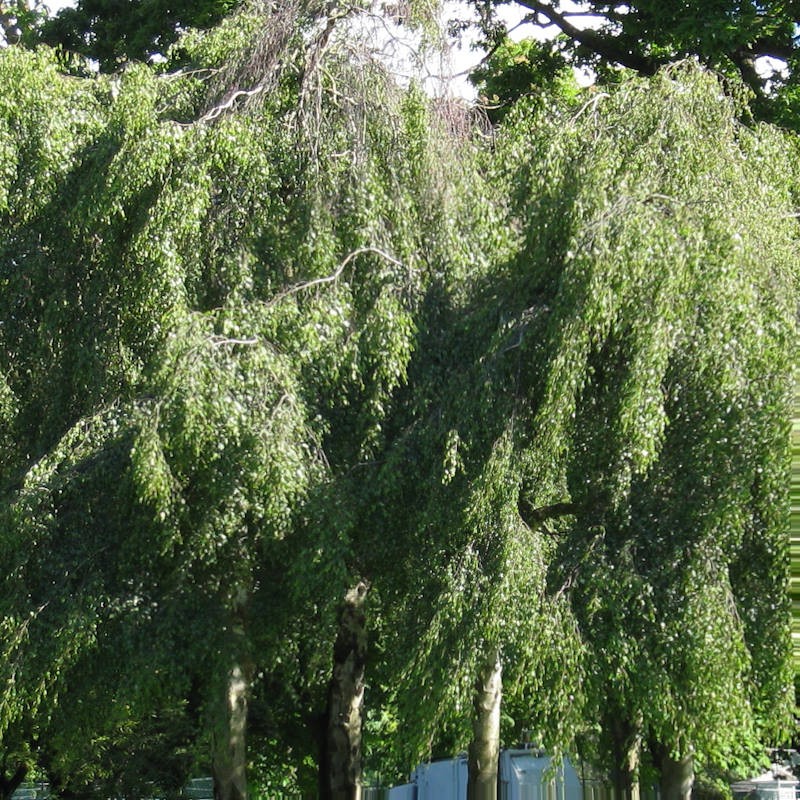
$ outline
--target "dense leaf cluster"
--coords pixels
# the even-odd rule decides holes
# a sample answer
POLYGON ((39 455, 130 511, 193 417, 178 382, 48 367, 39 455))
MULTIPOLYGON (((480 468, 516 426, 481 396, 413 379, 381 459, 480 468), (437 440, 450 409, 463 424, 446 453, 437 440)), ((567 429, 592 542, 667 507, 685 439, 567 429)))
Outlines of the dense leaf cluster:
MULTIPOLYGON (((543 54, 531 64, 545 64, 565 58, 573 64, 590 67, 602 82, 619 80, 618 68, 625 68, 644 76, 653 74, 668 63, 687 58, 696 58, 703 64, 746 86, 751 94, 751 111, 757 118, 770 120, 796 130, 798 126, 798 66, 797 29, 800 19, 797 5, 780 0, 733 2, 726 0, 645 0, 629 3, 588 0, 567 5, 551 0, 517 0, 517 5, 526 12, 525 20, 542 29, 556 29, 559 34, 555 58, 550 46, 532 45, 543 54)), ((501 42, 506 30, 496 12, 504 3, 474 2, 489 43, 501 42)), ((519 67, 511 66, 505 73, 521 72, 519 67)))
POLYGON ((0 734, 5 749, 32 752, 57 786, 71 788, 101 780, 123 792, 141 776, 137 737, 173 754, 158 780, 169 791, 193 768, 203 769, 231 669, 251 676, 253 748, 266 775, 285 763, 303 784, 324 710, 339 600, 357 581, 369 582, 371 753, 386 769, 408 768, 419 756, 465 745, 473 683, 487 652, 500 653, 506 678, 505 740, 535 728, 555 750, 580 745, 598 761, 616 750, 614 719, 657 749, 724 764, 741 755, 741 742, 779 736, 789 712, 786 565, 788 439, 798 284, 792 143, 772 128, 744 129, 717 78, 689 64, 602 93, 518 104, 490 144, 472 133, 464 108, 395 87, 378 66, 315 21, 282 36, 244 14, 215 33, 187 37, 182 44, 195 69, 161 76, 141 65, 112 78, 65 78, 51 53, 6 49, 0 58, 0 293, 0 609, 0 734))

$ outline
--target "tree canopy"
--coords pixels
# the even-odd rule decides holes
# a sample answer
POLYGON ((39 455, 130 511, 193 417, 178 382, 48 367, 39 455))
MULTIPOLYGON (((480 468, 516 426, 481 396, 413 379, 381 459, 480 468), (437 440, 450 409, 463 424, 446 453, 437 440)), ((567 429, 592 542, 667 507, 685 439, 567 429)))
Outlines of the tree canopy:
MULTIPOLYGON (((359 724, 366 692, 370 756, 391 771, 484 738, 470 710, 486 686, 505 683, 501 736, 508 742, 535 727, 554 751, 580 747, 624 785, 644 760, 666 775, 689 759, 728 766, 755 742, 779 739, 789 719, 790 653, 786 563, 791 415, 798 300, 796 140, 770 125, 742 125, 743 100, 719 77, 688 61, 583 94, 557 70, 537 98, 520 99, 491 137, 461 103, 399 86, 356 42, 334 8, 290 3, 247 6, 212 31, 189 31, 179 42, 185 68, 169 72, 135 64, 112 76, 65 76, 53 51, 6 48, 0 54, 0 283, 0 740, 6 753, 35 761, 64 796, 98 780, 117 793, 141 780, 131 742, 172 751, 157 782, 175 792, 190 769, 211 770, 223 800, 246 798, 246 729, 264 776, 285 770, 308 789, 310 759, 357 782, 359 765, 332 762, 332 740, 359 724)), ((360 750, 360 731, 349 731, 345 749, 360 750)), ((318 796, 338 796, 323 774, 318 796)))
POLYGON ((163 58, 181 34, 190 28, 206 29, 214 26, 241 4, 239 0, 205 0, 201 2, 166 3, 161 0, 148 0, 133 2, 110 2, 106 0, 82 0, 61 9, 54 15, 49 14, 45 3, 40 1, 14 0, 0 4, 0 33, 7 44, 20 42, 31 47, 43 42, 94 60, 102 70, 110 72, 133 60, 146 61, 154 57, 163 58))
MULTIPOLYGON (((756 116, 796 128, 800 117, 797 83, 798 52, 796 31, 800 22, 798 4, 774 1, 756 2, 652 0, 630 3, 597 2, 590 0, 565 5, 555 0, 514 0, 526 13, 526 20, 541 28, 554 28, 561 33, 555 48, 573 63, 592 67, 605 79, 616 68, 626 68, 642 75, 652 75, 667 63, 690 57, 743 83, 753 94, 752 109, 756 116)), ((503 36, 504 28, 497 20, 496 11, 505 3, 476 4, 491 42, 503 36)))

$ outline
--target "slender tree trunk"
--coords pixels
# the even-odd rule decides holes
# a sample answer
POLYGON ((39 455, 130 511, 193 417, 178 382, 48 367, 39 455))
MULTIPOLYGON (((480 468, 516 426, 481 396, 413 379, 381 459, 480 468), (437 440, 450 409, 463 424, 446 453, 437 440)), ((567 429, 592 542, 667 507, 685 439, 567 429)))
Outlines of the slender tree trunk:
POLYGON ((340 611, 337 636, 334 646, 333 672, 328 694, 327 723, 327 735, 320 765, 325 775, 321 782, 322 800, 360 800, 362 788, 362 733, 365 665, 367 644, 364 604, 369 586, 363 581, 347 592, 340 611))
POLYGON ((243 586, 238 590, 231 619, 231 630, 235 638, 232 648, 239 656, 230 667, 217 697, 217 716, 214 726, 212 748, 212 771, 215 800, 247 800, 246 755, 246 736, 249 694, 254 668, 251 660, 247 654, 246 615, 248 596, 247 589, 243 586))
POLYGON ((694 769, 693 758, 690 754, 679 760, 668 758, 661 762, 660 777, 661 800, 690 800, 694 781, 694 769))
POLYGON ((617 800, 639 800, 640 796, 638 777, 641 748, 641 737, 640 726, 625 718, 623 713, 607 720, 607 728, 612 740, 612 762, 611 779, 617 800))
POLYGON ((247 668, 237 663, 230 670, 226 684, 226 693, 223 712, 215 730, 212 760, 212 767, 215 800, 247 800, 246 761, 245 739, 248 707, 249 677, 247 668))
POLYGON ((667 748, 656 744, 651 749, 656 767, 660 774, 660 800, 690 800, 694 781, 694 765, 693 756, 690 754, 675 760, 667 748))
POLYGON ((496 800, 497 796, 499 754, 500 746, 500 714, 502 691, 502 667, 497 649, 493 649, 487 656, 476 682, 474 702, 473 737, 469 747, 467 800, 496 800))
POLYGON ((326 707, 325 712, 307 716, 307 724, 316 748, 317 758, 317 790, 316 797, 320 800, 327 800, 330 796, 328 776, 328 766, 329 760, 327 743, 328 717, 326 707))

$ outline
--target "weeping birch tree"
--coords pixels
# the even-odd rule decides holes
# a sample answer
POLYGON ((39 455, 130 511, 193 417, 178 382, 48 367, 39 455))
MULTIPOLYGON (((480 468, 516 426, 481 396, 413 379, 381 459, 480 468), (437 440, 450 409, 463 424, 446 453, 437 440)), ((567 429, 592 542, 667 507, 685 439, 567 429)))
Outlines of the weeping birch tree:
MULTIPOLYGON (((284 692, 316 696, 334 739, 341 715, 361 714, 326 681, 339 673, 336 605, 357 580, 349 529, 328 515, 324 531, 314 527, 315 507, 331 482, 380 450, 391 396, 404 381, 415 328, 413 314, 419 292, 445 255, 426 241, 470 239, 456 216, 438 212, 441 191, 412 162, 423 145, 414 130, 414 106, 372 60, 337 44, 319 9, 287 5, 267 26, 258 7, 211 34, 184 40, 197 69, 161 77, 141 66, 115 78, 78 80, 61 76, 51 55, 10 50, 0 54, 3 83, 15 88, 3 97, 0 211, 3 215, 2 270, 3 480, 3 738, 22 736, 29 719, 55 752, 46 757, 55 784, 94 780, 100 773, 76 774, 97 740, 163 706, 188 709, 198 719, 219 799, 247 797, 245 733, 253 682, 286 679, 282 664, 297 663, 298 652, 320 650, 327 676, 300 664, 284 692), (303 30, 311 37, 305 49, 295 47, 303 30), (302 616, 313 604, 317 619, 302 616)), ((323 760, 322 796, 352 796, 359 791, 359 763, 323 760)))
POLYGON ((519 109, 498 138, 494 181, 507 193, 505 228, 516 233, 488 273, 472 272, 466 285, 438 287, 426 327, 430 335, 409 370, 418 392, 416 414, 384 469, 391 519, 385 524, 415 531, 403 563, 398 629, 408 628, 394 650, 409 654, 394 692, 405 743, 429 752, 438 739, 460 749, 470 741, 470 797, 495 797, 501 681, 529 700, 524 726, 539 730, 551 748, 567 747, 595 725, 602 733, 588 742, 622 794, 634 795, 642 758, 657 767, 667 798, 687 796, 695 757, 720 765, 741 756, 742 744, 779 736, 790 709, 786 583, 789 391, 796 343, 797 255, 790 142, 773 129, 744 127, 737 120, 740 109, 714 76, 686 63, 578 106, 519 109))
MULTIPOLYGON (((126 77, 115 103, 100 95, 96 106, 72 104, 69 115, 96 123, 74 142, 63 128, 64 156, 43 206, 15 215, 5 244, 5 298, 20 307, 3 309, 5 372, 11 395, 18 398, 10 433, 24 450, 7 474, 6 646, 8 663, 5 726, 27 716, 56 719, 64 697, 73 709, 85 702, 105 711, 101 725, 156 704, 159 697, 179 701, 197 685, 212 742, 211 764, 219 797, 245 797, 243 719, 255 663, 248 613, 259 562, 290 528, 293 508, 322 464, 301 395, 295 358, 275 349, 275 326, 289 321, 267 303, 251 307, 241 292, 253 280, 248 251, 254 232, 244 230, 254 207, 275 202, 258 173, 263 154, 245 145, 260 124, 255 120, 227 120, 216 129, 185 129, 158 114, 161 90, 152 76, 141 70, 126 77), (205 227, 241 242, 236 251, 225 248, 205 227)), ((41 70, 55 97, 65 84, 43 54, 36 60, 11 53, 4 63, 19 91, 13 110, 36 122, 34 103, 48 103, 27 78, 41 70)), ((72 713, 74 742, 89 741, 88 720, 72 713)), ((49 163, 31 164, 19 158, 25 168, 39 167, 45 184, 49 163)), ((52 129, 62 121, 52 116, 43 120, 52 129)))
POLYGON ((694 754, 720 763, 746 736, 773 737, 788 719, 786 562, 789 390, 795 359, 797 299, 796 223, 792 207, 791 146, 777 131, 740 126, 734 99, 725 96, 717 79, 689 65, 678 65, 646 83, 631 83, 609 97, 597 96, 576 114, 547 119, 543 131, 522 119, 505 153, 527 164, 532 185, 521 198, 529 238, 523 257, 534 303, 520 320, 522 344, 540 362, 531 374, 539 378, 526 447, 527 466, 521 511, 558 503, 574 520, 550 566, 551 580, 567 589, 588 651, 587 710, 604 728, 600 745, 619 790, 632 793, 644 743, 661 776, 665 797, 687 796, 694 754), (560 483, 560 494, 542 495, 541 487, 560 483))

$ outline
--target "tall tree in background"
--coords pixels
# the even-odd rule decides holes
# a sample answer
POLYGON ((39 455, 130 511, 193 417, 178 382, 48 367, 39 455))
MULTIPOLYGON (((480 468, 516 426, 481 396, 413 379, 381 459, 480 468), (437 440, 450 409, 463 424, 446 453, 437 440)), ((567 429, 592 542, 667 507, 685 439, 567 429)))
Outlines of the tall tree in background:
POLYGON ((47 18, 47 11, 44 3, 39 0, 13 0, 13 2, 0 2, 0 47, 21 43, 27 46, 33 46, 37 43, 40 28, 47 18))
MULTIPOLYGON (((798 4, 770 0, 763 2, 720 0, 716 2, 667 0, 647 0, 633 3, 583 2, 564 4, 554 0, 516 0, 516 4, 526 11, 528 21, 541 28, 556 28, 560 33, 557 48, 572 64, 589 66, 607 78, 609 69, 624 67, 644 76, 652 75, 665 64, 688 57, 696 57, 707 66, 729 76, 734 76, 754 93, 752 109, 756 116, 796 128, 800 122, 800 96, 798 88, 798 54, 796 32, 800 19, 798 4), (765 57, 773 60, 758 63, 765 57)), ((495 13, 501 2, 487 6, 475 3, 491 43, 505 32, 495 13)))
POLYGON ((146 61, 155 56, 164 57, 183 31, 189 28, 207 29, 217 24, 240 4, 240 0, 182 0, 176 3, 163 0, 129 0, 121 3, 114 0, 77 0, 74 6, 62 9, 55 16, 44 21, 38 31, 40 40, 52 46, 57 46, 97 61, 103 71, 112 72, 130 60, 146 61))

